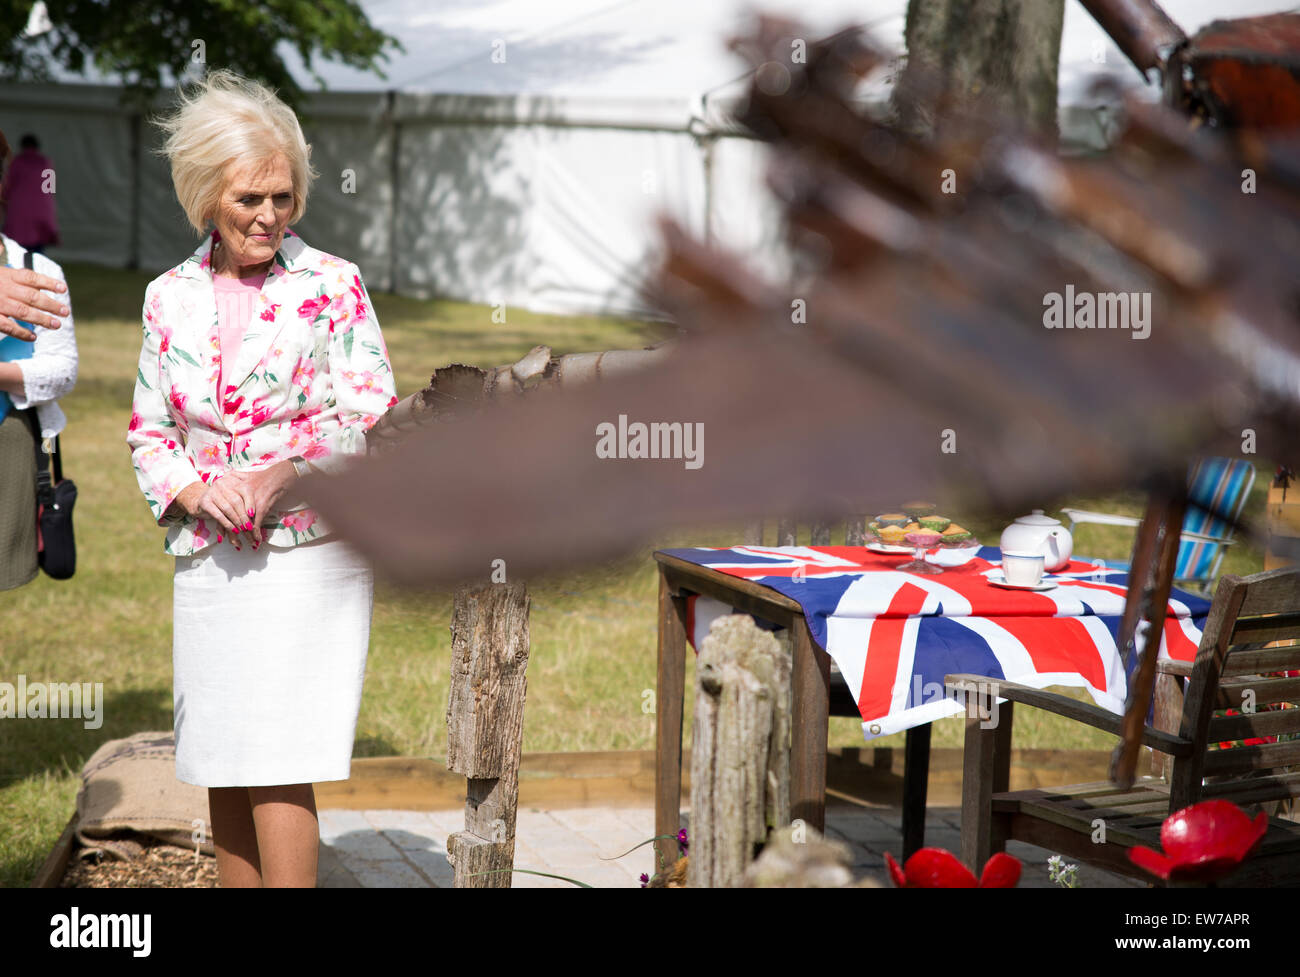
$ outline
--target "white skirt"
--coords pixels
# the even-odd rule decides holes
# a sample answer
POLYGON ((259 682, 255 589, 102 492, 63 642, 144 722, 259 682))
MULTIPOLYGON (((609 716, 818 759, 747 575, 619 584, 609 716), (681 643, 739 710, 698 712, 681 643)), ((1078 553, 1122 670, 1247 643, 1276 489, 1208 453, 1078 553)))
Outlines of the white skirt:
POLYGON ((361 697, 373 604, 373 574, 367 562, 341 541, 329 537, 292 547, 215 545, 195 555, 177 557, 174 575, 174 696, 177 779, 204 787, 285 785, 347 779, 361 697))

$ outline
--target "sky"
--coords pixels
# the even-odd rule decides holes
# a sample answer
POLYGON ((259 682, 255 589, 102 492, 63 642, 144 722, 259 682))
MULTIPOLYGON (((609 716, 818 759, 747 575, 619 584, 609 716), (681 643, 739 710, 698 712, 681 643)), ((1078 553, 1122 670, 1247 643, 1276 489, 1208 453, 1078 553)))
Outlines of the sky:
MULTIPOLYGON (((586 95, 696 98, 706 93, 739 94, 747 64, 724 45, 754 5, 743 0, 544 0, 361 0, 372 24, 397 37, 407 49, 388 60, 384 78, 344 66, 317 61, 316 69, 330 89, 346 91, 399 91, 432 93, 586 95)), ((1124 84, 1141 87, 1142 79, 1077 0, 1067 0, 1059 81, 1063 104, 1085 103, 1088 84, 1096 74, 1112 75, 1124 84)), ((761 9, 795 16, 809 24, 814 37, 854 23, 867 25, 878 42, 901 53, 906 0, 766 0, 761 9)), ((1296 0, 1164 0, 1164 9, 1190 34, 1212 20, 1296 9, 1296 0)), ((287 44, 283 56, 305 88, 319 87, 287 44)), ((861 95, 884 86, 883 78, 865 83, 861 95)))

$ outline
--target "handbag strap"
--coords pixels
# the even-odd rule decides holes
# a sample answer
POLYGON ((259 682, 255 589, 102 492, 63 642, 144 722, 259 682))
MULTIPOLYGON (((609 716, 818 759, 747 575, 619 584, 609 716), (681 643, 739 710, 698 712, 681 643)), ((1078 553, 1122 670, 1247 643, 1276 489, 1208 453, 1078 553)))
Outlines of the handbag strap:
MULTIPOLYGON (((26 415, 34 437, 37 472, 37 490, 38 498, 43 498, 42 494, 43 490, 52 496, 52 486, 63 480, 59 437, 56 435, 53 442, 53 481, 50 475, 50 455, 41 449, 44 441, 35 410, 30 408, 22 412, 26 415)), ((30 249, 26 249, 23 260, 24 268, 34 271, 34 252, 30 249)))
POLYGON ((43 450, 41 431, 35 409, 21 411, 26 417, 34 438, 36 466, 36 492, 38 503, 47 504, 53 497, 53 484, 61 480, 61 467, 56 454, 55 469, 56 479, 51 480, 49 455, 43 450))

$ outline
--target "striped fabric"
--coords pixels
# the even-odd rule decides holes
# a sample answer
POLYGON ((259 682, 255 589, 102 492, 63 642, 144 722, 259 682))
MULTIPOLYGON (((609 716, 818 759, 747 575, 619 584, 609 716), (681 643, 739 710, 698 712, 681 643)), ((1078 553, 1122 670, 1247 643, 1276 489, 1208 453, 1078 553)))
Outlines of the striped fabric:
MULTIPOLYGON (((1069 686, 1085 688, 1099 706, 1118 714, 1124 710, 1129 674, 1116 645, 1128 574, 1075 561, 1046 580, 1058 585, 1047 591, 1008 590, 989 583, 1000 576, 1000 550, 986 546, 969 562, 931 577, 895 570, 907 557, 877 555, 861 547, 833 546, 801 547, 742 546, 728 549, 695 548, 664 550, 672 556, 774 589, 801 604, 814 641, 828 653, 843 676, 861 714, 866 740, 963 712, 961 704, 947 697, 942 683, 947 674, 970 673, 1010 680, 1034 687, 1069 686)), ((1186 661, 1194 659, 1210 602, 1177 590, 1170 599, 1160 655, 1186 661)), ((715 600, 696 596, 688 602, 687 636, 698 649, 714 618, 735 611, 715 600)))
MULTIPOLYGON (((1239 516, 1255 480, 1255 469, 1248 461, 1222 458, 1204 458, 1192 468, 1189 477, 1189 497, 1199 504, 1234 517, 1239 516)), ((1225 548, 1222 544, 1185 538, 1181 543, 1175 570, 1175 579, 1207 582, 1215 576, 1225 548)), ((1232 535, 1231 524, 1224 519, 1214 518, 1200 508, 1191 508, 1184 521, 1183 531, 1224 538, 1232 535)))

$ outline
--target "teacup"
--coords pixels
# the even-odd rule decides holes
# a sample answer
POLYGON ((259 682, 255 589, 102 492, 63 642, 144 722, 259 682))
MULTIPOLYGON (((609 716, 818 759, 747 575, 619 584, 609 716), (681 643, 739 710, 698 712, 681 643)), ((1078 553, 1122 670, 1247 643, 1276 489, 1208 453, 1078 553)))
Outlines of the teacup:
POLYGON ((1032 587, 1041 583, 1044 574, 1045 564, 1045 554, 1019 551, 1004 551, 1002 555, 1002 565, 1006 583, 1016 586, 1032 587))

